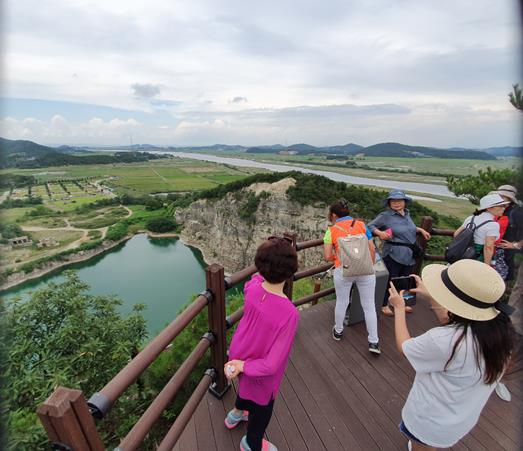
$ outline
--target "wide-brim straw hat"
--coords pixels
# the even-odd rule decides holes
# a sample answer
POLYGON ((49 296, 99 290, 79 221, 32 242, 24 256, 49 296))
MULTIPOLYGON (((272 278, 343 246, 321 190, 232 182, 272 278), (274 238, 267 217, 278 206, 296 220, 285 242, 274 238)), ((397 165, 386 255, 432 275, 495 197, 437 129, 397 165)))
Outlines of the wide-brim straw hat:
POLYGON ((468 319, 478 321, 487 321, 496 317, 502 311, 509 315, 513 309, 499 300, 505 291, 505 284, 502 278, 495 269, 478 260, 464 259, 456 262, 449 266, 438 264, 427 265, 422 272, 422 280, 427 290, 437 303, 456 315, 468 319))

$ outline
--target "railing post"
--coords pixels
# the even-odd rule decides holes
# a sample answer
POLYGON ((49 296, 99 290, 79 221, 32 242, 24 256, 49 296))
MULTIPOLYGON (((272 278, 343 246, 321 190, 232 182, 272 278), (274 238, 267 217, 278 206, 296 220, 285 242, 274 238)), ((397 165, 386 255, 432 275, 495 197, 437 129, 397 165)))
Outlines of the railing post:
MULTIPOLYGON (((421 228, 431 233, 433 224, 433 219, 429 216, 423 216, 421 221, 420 228, 421 228)), ((416 274, 420 274, 421 269, 423 262, 423 256, 416 259, 414 271, 416 274)), ((425 254, 427 246, 427 240, 420 234, 418 237, 418 244, 422 249, 425 254)))
POLYGON ((51 395, 37 410, 37 414, 45 429, 53 449, 77 451, 104 451, 105 448, 96 429, 95 423, 82 392, 79 390, 70 389, 63 387, 58 387, 51 395))
MULTIPOLYGON (((292 300, 293 290, 293 282, 294 280, 293 275, 288 279, 287 280, 284 286, 283 290, 286 296, 291 300, 292 300)), ((285 232, 283 235, 284 237, 289 239, 292 240, 292 245, 295 250, 296 250, 297 237, 296 233, 290 232, 285 232)))
POLYGON ((220 400, 229 388, 230 384, 227 380, 224 373, 224 366, 226 362, 226 331, 227 333, 226 322, 225 293, 224 271, 223 267, 217 264, 213 264, 206 268, 206 284, 207 288, 212 294, 212 299, 208 307, 209 330, 213 333, 215 340, 212 344, 211 349, 211 366, 216 370, 216 379, 209 389, 210 392, 220 400))
MULTIPOLYGON (((321 279, 317 278, 315 279, 314 280, 314 287, 313 294, 314 294, 320 291, 321 287, 321 279)), ((311 305, 316 305, 318 304, 318 300, 315 300, 311 302, 311 305)))

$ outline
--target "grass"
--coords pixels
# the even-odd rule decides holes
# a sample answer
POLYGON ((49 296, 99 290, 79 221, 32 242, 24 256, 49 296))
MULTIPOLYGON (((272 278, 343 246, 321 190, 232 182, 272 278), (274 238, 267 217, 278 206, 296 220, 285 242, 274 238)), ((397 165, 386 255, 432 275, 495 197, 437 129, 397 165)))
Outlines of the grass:
POLYGON ((90 212, 85 216, 80 214, 70 219, 75 222, 70 222, 74 227, 88 229, 95 229, 109 226, 114 224, 128 215, 128 211, 124 208, 120 207, 97 210, 95 212, 90 212), (93 216, 93 213, 97 214, 93 216))
POLYGON ((24 226, 36 227, 53 228, 62 228, 67 226, 64 220, 59 217, 40 217, 32 219, 26 220, 22 220, 24 226))

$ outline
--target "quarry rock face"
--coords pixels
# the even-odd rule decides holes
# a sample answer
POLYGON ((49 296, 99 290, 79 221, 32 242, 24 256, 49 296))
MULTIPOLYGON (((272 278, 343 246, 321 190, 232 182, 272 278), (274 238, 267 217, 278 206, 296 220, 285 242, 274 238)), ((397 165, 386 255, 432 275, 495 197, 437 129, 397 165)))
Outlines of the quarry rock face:
MULTIPOLYGON (((176 210, 175 219, 184 227, 180 237, 184 242, 201 250, 207 263, 217 263, 222 265, 227 273, 233 273, 254 263, 255 250, 263 240, 272 235, 281 235, 285 232, 297 233, 297 242, 322 238, 327 226, 327 209, 326 205, 304 206, 290 200, 286 193, 287 189, 297 182, 292 178, 286 178, 274 183, 260 183, 251 185, 239 191, 229 193, 220 200, 206 199, 195 201, 188 208, 176 210)), ((325 263, 323 259, 323 249, 321 246, 298 252, 300 269, 303 269, 325 263)))

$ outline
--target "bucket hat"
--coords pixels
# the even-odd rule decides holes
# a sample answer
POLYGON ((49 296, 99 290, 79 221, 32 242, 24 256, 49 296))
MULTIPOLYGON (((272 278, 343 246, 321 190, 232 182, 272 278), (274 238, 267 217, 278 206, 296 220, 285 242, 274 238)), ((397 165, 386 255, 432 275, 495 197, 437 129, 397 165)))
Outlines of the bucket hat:
POLYGON ((510 316, 514 309, 500 300, 505 290, 505 284, 502 278, 496 270, 480 261, 469 259, 462 259, 449 266, 438 264, 427 265, 422 272, 422 280, 427 290, 437 303, 458 316, 472 320, 481 321, 493 320, 501 311, 510 316))
POLYGON ((484 196, 483 196, 480 200, 479 210, 485 210, 489 208, 497 206, 506 205, 510 203, 510 202, 505 200, 498 194, 488 194, 484 196))
POLYGON ((400 190, 393 190, 391 191, 390 191, 387 197, 384 202, 385 205, 388 205, 389 201, 392 200, 405 200, 406 204, 411 203, 412 199, 406 195, 404 191, 400 190))
POLYGON ((503 186, 499 186, 495 192, 496 193, 500 195, 508 197, 513 203, 517 203, 517 190, 514 186, 510 185, 501 185, 503 186))

